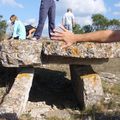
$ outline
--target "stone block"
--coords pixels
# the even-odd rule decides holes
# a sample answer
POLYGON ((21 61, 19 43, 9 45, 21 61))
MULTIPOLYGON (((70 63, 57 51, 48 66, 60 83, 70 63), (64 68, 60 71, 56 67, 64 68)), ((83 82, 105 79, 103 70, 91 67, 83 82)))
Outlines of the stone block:
POLYGON ((79 102, 82 109, 85 109, 90 108, 94 105, 100 104, 100 103, 102 99, 104 94, 103 95, 103 90, 101 80, 98 74, 94 72, 92 68, 90 67, 92 66, 78 65, 71 65, 70 68, 71 73, 71 77, 73 85, 73 87, 77 96, 79 102))
POLYGON ((9 120, 17 120, 17 118, 21 115, 25 108, 29 97, 29 93, 31 88, 34 74, 34 69, 32 68, 23 68, 23 69, 17 76, 10 91, 9 92, 5 97, 1 105, 0 106, 0 117, 3 118, 7 118, 9 120))

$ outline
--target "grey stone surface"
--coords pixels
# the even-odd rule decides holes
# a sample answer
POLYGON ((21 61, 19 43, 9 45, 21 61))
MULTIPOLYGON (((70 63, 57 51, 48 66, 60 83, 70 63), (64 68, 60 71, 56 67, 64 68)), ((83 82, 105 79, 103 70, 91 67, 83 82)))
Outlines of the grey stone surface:
POLYGON ((49 119, 53 117, 54 118, 62 120, 62 119, 65 120, 63 119, 68 120, 70 120, 70 115, 68 111, 66 110, 57 110, 53 111, 50 111, 45 113, 45 117, 49 119))
POLYGON ((40 66, 41 60, 41 54, 42 44, 41 42, 33 41, 27 41, 29 40, 21 41, 16 40, 10 41, 7 40, 0 43, 0 60, 3 66, 8 67, 13 67, 26 66, 31 65, 31 66, 39 64, 40 66))
POLYGON ((57 63, 72 64, 70 63, 77 64, 88 64, 100 63, 105 61, 106 63, 108 58, 119 58, 120 56, 120 44, 119 42, 107 43, 102 43, 84 42, 78 43, 71 46, 65 49, 61 49, 61 45, 65 43, 61 42, 57 42, 48 40, 34 41, 27 40, 23 41, 14 40, 12 41, 5 40, 0 43, 0 62, 1 62, 3 66, 8 67, 30 66, 41 66, 41 62, 42 64, 53 63, 57 63))
MULTIPOLYGON (((119 58, 120 56, 120 44, 119 42, 109 43, 103 43, 83 42, 75 44, 65 49, 61 49, 61 45, 65 43, 61 42, 49 41, 48 40, 40 41, 28 41, 30 40, 21 41, 15 40, 11 41, 7 41, 7 40, 0 43, 0 58, 1 64, 5 67, 10 67, 31 66, 37 66, 41 67, 41 64, 57 63, 74 64, 79 64, 79 63, 83 64, 87 64, 96 63, 100 63, 101 61, 105 61, 109 58, 119 58)), ((89 73, 86 73, 84 77, 80 77, 82 74, 82 72, 80 76, 80 71, 77 71, 73 69, 70 70, 75 72, 72 76, 72 77, 76 75, 79 78, 75 79, 74 84, 77 85, 73 88, 76 88, 76 92, 78 96, 78 98, 81 102, 81 98, 83 99, 82 102, 87 106, 95 104, 100 100, 103 93, 100 77, 98 75, 94 74, 92 70, 90 70, 90 75, 89 77, 89 73), (80 84, 83 83, 85 84, 80 84)), ((6 96, 0 109, 1 114, 7 113, 11 113, 16 115, 19 116, 19 114, 23 111, 22 106, 24 109, 25 103, 22 101, 27 101, 29 92, 32 83, 33 73, 29 81, 27 81, 23 79, 19 81, 15 81, 15 82, 9 94, 6 96), (25 90, 27 92, 22 92, 25 90), (12 97, 12 96, 16 96, 17 97, 12 97)), ((85 68, 85 71, 89 69, 88 68, 85 68)), ((19 78, 19 76, 15 79, 19 78)))
POLYGON ((43 46, 43 48, 44 54, 48 55, 61 56, 69 57, 84 58, 119 58, 120 56, 120 42, 103 43, 87 42, 81 42, 73 45, 65 49, 61 49, 61 47, 63 43, 64 42, 45 42, 43 46))
POLYGON ((32 84, 34 73, 34 72, 33 68, 29 68, 29 69, 27 68, 26 70, 24 67, 20 74, 18 74, 15 80, 11 89, 7 95, 5 97, 1 105, 0 106, 0 117, 1 117, 5 118, 4 117, 11 120, 11 119, 13 120, 13 118, 15 119, 17 119, 17 117, 19 117, 24 110, 27 102, 28 100, 29 94, 32 84), (11 117, 13 117, 12 119, 11 117))
POLYGON ((0 105, 6 93, 6 88, 4 87, 0 87, 0 105))
POLYGON ((91 67, 92 66, 83 65, 85 66, 79 65, 70 65, 71 76, 74 89, 75 92, 77 96, 78 100, 80 104, 83 109, 91 108, 94 105, 99 105, 102 99, 103 99, 103 94, 104 96, 102 85, 101 80, 98 74, 95 73, 91 67))

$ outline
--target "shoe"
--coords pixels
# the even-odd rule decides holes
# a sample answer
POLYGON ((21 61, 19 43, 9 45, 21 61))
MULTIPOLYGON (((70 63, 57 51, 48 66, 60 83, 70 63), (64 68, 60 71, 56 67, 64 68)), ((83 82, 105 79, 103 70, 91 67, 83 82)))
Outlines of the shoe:
POLYGON ((31 39, 33 37, 31 36, 27 36, 26 39, 31 39))
POLYGON ((35 37, 33 37, 31 38, 29 39, 35 41, 39 40, 35 37))

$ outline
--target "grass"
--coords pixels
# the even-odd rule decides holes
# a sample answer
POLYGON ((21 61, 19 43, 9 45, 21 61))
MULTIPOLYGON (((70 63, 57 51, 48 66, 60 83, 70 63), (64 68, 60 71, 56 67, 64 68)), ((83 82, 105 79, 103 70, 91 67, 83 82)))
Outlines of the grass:
POLYGON ((5 88, 0 88, 0 105, 1 103, 3 98, 6 93, 6 92, 5 88))
POLYGON ((46 118, 46 120, 79 120, 77 119, 82 120, 80 116, 81 115, 72 115, 74 116, 70 116, 72 117, 68 119, 64 118, 63 119, 61 118, 55 117, 57 116, 54 117, 46 118))
POLYGON ((103 80, 102 82, 104 93, 107 93, 111 95, 113 97, 109 99, 111 100, 107 103, 109 104, 104 105, 108 108, 106 109, 111 109, 111 110, 115 109, 120 111, 120 84, 115 84, 107 82, 103 80))
MULTIPOLYGON (((51 118, 46 118, 46 120, 61 120, 60 118, 56 117, 49 117, 51 118)), ((63 120, 65 119, 61 119, 63 120)))
POLYGON ((111 84, 105 81, 102 81, 103 89, 105 93, 108 93, 120 96, 120 84, 111 84))

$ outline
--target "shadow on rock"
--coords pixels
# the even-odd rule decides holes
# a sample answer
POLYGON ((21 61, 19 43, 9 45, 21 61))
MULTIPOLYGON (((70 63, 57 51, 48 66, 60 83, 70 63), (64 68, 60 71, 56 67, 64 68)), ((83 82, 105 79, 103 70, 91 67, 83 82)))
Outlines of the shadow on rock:
POLYGON ((95 115, 95 119, 100 120, 120 120, 120 114, 114 115, 107 114, 103 113, 99 113, 95 115))
POLYGON ((2 67, 1 65, 0 70, 0 87, 7 87, 7 89, 10 89, 11 88, 16 76, 17 76, 18 71, 17 68, 10 68, 2 67))
POLYGON ((78 102, 75 95, 73 90, 72 87, 71 81, 66 78, 65 77, 66 73, 64 72, 56 71, 45 69, 38 69, 35 71, 34 82, 33 80, 33 85, 30 92, 29 101, 34 102, 46 102, 47 105, 55 106, 62 109, 66 107, 69 108, 77 108, 78 106, 78 102))

